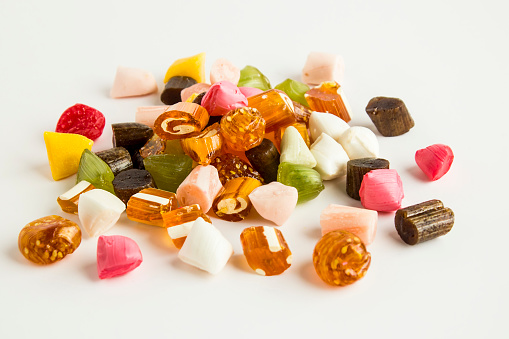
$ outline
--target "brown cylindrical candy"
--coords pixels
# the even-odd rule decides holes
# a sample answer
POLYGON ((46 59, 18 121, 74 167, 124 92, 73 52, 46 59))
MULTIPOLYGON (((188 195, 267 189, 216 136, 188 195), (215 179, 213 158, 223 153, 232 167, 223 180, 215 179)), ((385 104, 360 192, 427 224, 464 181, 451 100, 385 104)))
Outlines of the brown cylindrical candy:
POLYGON ((364 175, 372 170, 379 169, 388 169, 390 164, 388 160, 379 158, 361 158, 348 161, 347 165, 347 169, 346 190, 348 195, 353 199, 360 200, 359 192, 362 182, 364 175))
POLYGON ((440 200, 431 200, 404 208, 397 211, 395 217, 395 227, 402 240, 409 245, 413 245, 436 238, 447 233, 452 229, 454 222, 454 212, 449 208, 445 208, 440 200))
POLYGON ((136 169, 130 169, 121 172, 117 175, 115 177, 112 183, 113 185, 116 196, 126 204, 129 200, 131 196, 137 193, 143 189, 150 188, 155 188, 155 184, 153 179, 151 175, 148 171, 144 170, 136 169))
POLYGON ((366 108, 366 112, 380 133, 384 136, 399 136, 409 131, 414 126, 414 122, 402 100, 397 98, 381 97, 375 97, 370 100, 366 108))

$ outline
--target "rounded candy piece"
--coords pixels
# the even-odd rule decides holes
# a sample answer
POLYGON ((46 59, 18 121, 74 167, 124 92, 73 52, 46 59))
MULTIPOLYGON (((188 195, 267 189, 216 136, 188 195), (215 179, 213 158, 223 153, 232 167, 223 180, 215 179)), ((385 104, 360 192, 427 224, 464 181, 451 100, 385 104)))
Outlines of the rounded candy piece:
POLYGON ((364 175, 362 183, 359 192, 360 199, 362 204, 365 208, 383 212, 395 211, 401 207, 401 203, 404 196, 402 182, 396 170, 392 169, 377 169, 371 171, 364 175))
POLYGON ((105 232, 115 225, 118 220, 125 209, 125 204, 118 198, 114 195, 102 189, 94 189, 81 194, 78 207, 78 215, 83 228, 84 228, 90 237, 96 236, 105 232))
POLYGON ((367 251, 365 246, 359 238, 348 231, 336 230, 325 234, 320 240, 315 247, 313 255, 313 262, 316 272, 321 279, 329 285, 338 286, 343 286, 351 284, 364 277, 369 267, 371 259, 371 254, 367 251))
POLYGON ((340 55, 318 52, 310 52, 302 71, 302 82, 309 84, 319 84, 325 81, 333 81, 342 82, 345 67, 343 59, 340 55))
POLYGON ((99 278, 102 279, 110 278, 126 274, 139 266, 143 260, 141 252, 135 241, 127 237, 118 235, 111 236, 100 236, 97 245, 97 269, 99 278))
POLYGON ((181 101, 181 94, 183 90, 197 84, 196 80, 190 77, 184 76, 175 76, 170 78, 166 84, 164 89, 161 94, 161 100, 164 104, 168 105, 172 105, 181 101))
POLYGON ((131 68, 119 66, 116 73, 113 85, 110 92, 110 96, 113 98, 118 98, 140 96, 150 94, 158 91, 157 83, 153 74, 145 70, 136 68, 131 68))
POLYGON ((380 97, 376 97, 370 100, 365 110, 379 132, 384 136, 399 136, 409 131, 414 126, 414 122, 402 100, 397 98, 380 97))
POLYGON ((415 155, 415 160, 420 169, 427 175, 430 180, 434 181, 439 179, 448 172, 452 164, 454 157, 452 150, 449 146, 441 144, 435 144, 422 149, 418 150, 415 155))
POLYGON ((221 130, 220 132, 224 139, 224 141, 229 148, 236 151, 246 151, 260 144, 262 141, 265 134, 265 121, 257 109, 248 107, 242 107, 228 112, 221 120, 221 130))
POLYGON ((205 82, 205 55, 207 55, 203 52, 196 55, 185 58, 178 59, 171 64, 166 73, 164 79, 164 83, 168 83, 169 79, 175 76, 186 76, 194 79, 197 83, 205 82))
POLYGON ((95 140, 100 137, 105 126, 105 116, 98 110, 83 104, 78 103, 68 108, 63 112, 58 121, 55 132, 80 134, 92 140, 95 140))
POLYGON ((221 81, 212 85, 202 99, 201 104, 211 116, 215 116, 224 115, 231 110, 238 108, 247 106, 248 104, 247 98, 242 93, 237 86, 228 81, 221 81))
POLYGON ((379 158, 360 158, 347 161, 347 167, 346 190, 347 194, 353 199, 360 200, 359 192, 362 182, 364 175, 372 170, 377 169, 388 169, 390 164, 388 160, 379 158))
POLYGON ((223 58, 219 58, 212 64, 210 72, 210 80, 212 84, 217 82, 226 80, 236 85, 240 78, 240 70, 228 60, 223 58))

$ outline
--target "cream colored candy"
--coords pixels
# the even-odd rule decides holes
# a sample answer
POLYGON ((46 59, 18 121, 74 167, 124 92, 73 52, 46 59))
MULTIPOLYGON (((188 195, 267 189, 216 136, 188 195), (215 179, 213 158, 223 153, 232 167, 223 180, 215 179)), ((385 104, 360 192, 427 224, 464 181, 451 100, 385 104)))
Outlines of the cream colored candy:
POLYGON ((343 133, 339 139, 340 144, 342 145, 351 160, 361 158, 375 158, 379 156, 379 146, 377 138, 375 134, 369 129, 365 127, 358 126, 354 126, 349 129, 343 133))
POLYGON ((311 146, 310 150, 317 162, 316 166, 314 169, 319 172, 323 180, 330 180, 341 176, 346 175, 348 161, 350 160, 347 154, 341 145, 328 135, 324 133, 322 133, 311 146))
POLYGON ((159 106, 142 106, 138 107, 135 116, 135 122, 143 124, 153 128, 155 120, 171 106, 161 105, 159 106))
POLYGON ((308 84, 317 85, 326 81, 334 81, 341 83, 343 79, 344 69, 344 63, 343 59, 340 55, 318 52, 311 52, 308 56, 304 67, 302 71, 302 81, 308 84))
POLYGON ((324 133, 330 136, 335 140, 339 142, 339 138, 344 132, 350 128, 350 126, 344 120, 333 114, 313 111, 310 116, 309 121, 309 128, 312 140, 314 141, 323 133, 324 133))
POLYGON ((152 73, 141 69, 118 66, 116 74, 110 94, 111 98, 119 98, 145 95, 153 93, 158 91, 157 83, 152 73))
POLYGON ((78 215, 83 228, 91 237, 102 234, 110 229, 118 220, 126 207, 122 201, 114 195, 102 189, 94 189, 80 195, 80 198, 78 206, 78 215))
POLYGON ((275 181, 268 184, 255 188, 249 195, 249 198, 253 206, 262 217, 273 222, 279 226, 283 225, 291 215, 297 203, 298 197, 298 192, 295 187, 287 186, 281 183, 275 181))
POLYGON ((280 162, 286 162, 305 166, 311 168, 315 167, 317 163, 301 135, 296 128, 292 126, 288 126, 285 130, 283 136, 281 140, 281 151, 280 162))
POLYGON ((236 85, 238 84, 240 77, 240 69, 233 65, 229 60, 222 58, 218 59, 212 64, 210 72, 210 80, 212 85, 217 82, 226 80, 236 85))

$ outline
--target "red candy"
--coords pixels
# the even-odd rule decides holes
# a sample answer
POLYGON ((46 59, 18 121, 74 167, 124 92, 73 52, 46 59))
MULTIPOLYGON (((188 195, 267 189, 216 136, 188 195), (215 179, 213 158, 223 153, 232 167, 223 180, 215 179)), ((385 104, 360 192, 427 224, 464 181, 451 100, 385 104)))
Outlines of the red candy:
POLYGON ((364 175, 362 183, 359 192, 362 204, 365 208, 382 212, 387 212, 394 211, 400 208, 402 200, 404 196, 402 182, 396 170, 392 169, 377 169, 371 171, 364 175))
POLYGON ((64 111, 58 121, 55 132, 79 134, 93 140, 97 139, 102 133, 105 126, 105 117, 101 112, 91 107, 81 104, 75 104, 64 111))
POLYGON ((448 172, 452 164, 454 157, 453 153, 450 147, 442 144, 435 144, 422 149, 418 150, 415 155, 415 160, 420 169, 427 175, 430 180, 434 181, 439 179, 448 172))

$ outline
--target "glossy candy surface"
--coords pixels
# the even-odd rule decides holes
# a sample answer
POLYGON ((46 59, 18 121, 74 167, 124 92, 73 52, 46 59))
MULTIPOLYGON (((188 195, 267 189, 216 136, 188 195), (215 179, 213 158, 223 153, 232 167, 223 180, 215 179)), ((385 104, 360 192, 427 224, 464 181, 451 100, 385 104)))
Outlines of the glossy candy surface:
POLYGON ((308 103, 310 108, 315 111, 332 113, 347 122, 351 121, 350 107, 344 95, 341 87, 336 81, 322 82, 320 85, 309 90, 305 95, 306 100, 308 103))
POLYGON ((212 205, 214 199, 222 187, 217 170, 214 166, 206 166, 198 165, 191 172, 179 186, 176 192, 179 203, 182 206, 186 206, 196 204, 200 205, 201 209, 206 213, 208 212, 212 205))
POLYGON ((87 149, 85 149, 80 159, 78 172, 76 182, 77 183, 84 180, 90 182, 96 188, 103 189, 113 194, 114 194, 114 189, 112 183, 114 176, 113 172, 110 168, 105 162, 92 152, 87 149))
POLYGON ((81 181, 72 188, 58 197, 57 201, 63 211, 69 213, 78 214, 78 207, 79 197, 81 194, 91 190, 95 188, 93 185, 86 181, 81 181))
POLYGON ((282 162, 281 162, 278 169, 277 181, 285 185, 295 187, 298 192, 298 203, 302 203, 316 198, 324 188, 323 182, 319 173, 313 169, 305 166, 282 162))
POLYGON ((420 169, 423 171, 430 180, 434 181, 439 179, 448 172, 451 166, 454 159, 454 155, 451 148, 449 146, 441 144, 435 144, 422 149, 418 150, 415 155, 415 160, 420 169))
POLYGON ((184 58, 179 59, 173 62, 166 72, 164 79, 164 83, 167 83, 169 79, 175 76, 186 76, 192 78, 199 83, 206 81, 205 74, 205 53, 199 53, 199 54, 184 58))
POLYGON ((144 146, 140 148, 139 152, 141 156, 143 159, 148 157, 152 155, 162 154, 165 153, 166 148, 167 144, 166 140, 161 139, 157 134, 154 134, 145 144, 144 146))
POLYGON ((220 180, 223 185, 228 181, 235 178, 244 177, 248 177, 256 179, 263 183, 263 179, 260 174, 249 165, 237 156, 229 153, 224 153, 213 160, 211 164, 213 166, 217 169, 220 180))
POLYGON ((159 116, 154 123, 154 131, 161 139, 166 140, 179 139, 194 136, 200 133, 204 129, 207 124, 209 119, 209 115, 206 109, 199 105, 194 103, 180 102, 169 107, 168 110, 159 116))
POLYGON ((273 89, 248 97, 248 107, 255 108, 259 111, 266 123, 265 129, 266 133, 272 132, 283 126, 287 126, 296 122, 294 114, 294 108, 292 100, 282 91, 273 89))
POLYGON ((159 155, 155 155, 148 157, 144 160, 145 169, 151 174, 156 184, 157 188, 175 193, 178 187, 191 171, 192 169, 192 160, 188 155, 168 154, 161 154, 159 155))
POLYGON ((285 185, 275 181, 270 183, 256 188, 248 195, 253 206, 260 216, 275 223, 276 225, 281 226, 288 220, 297 204, 298 198, 298 190, 294 187, 285 185))
POLYGON ((414 126, 414 122, 402 100, 397 98, 380 97, 376 97, 370 100, 365 110, 368 115, 379 132, 384 136, 399 136, 409 131, 414 126))
POLYGON ((18 238, 18 247, 21 253, 29 260, 34 263, 42 265, 51 264, 64 258, 67 254, 71 254, 77 249, 81 242, 81 231, 78 225, 71 221, 56 215, 51 215, 33 221, 26 225, 21 231, 18 238))
POLYGON ((268 91, 271 87, 269 79, 255 67, 247 65, 240 72, 240 77, 237 86, 240 87, 250 87, 257 88, 263 91, 268 91))
POLYGON ((402 200, 404 197, 402 182, 396 170, 392 169, 375 169, 364 175, 359 192, 360 199, 362 204, 365 208, 383 212, 387 212, 394 211, 400 208, 402 200))
POLYGON ((130 122, 126 122, 124 123, 115 123, 111 125, 112 129, 112 142, 114 147, 124 147, 129 150, 130 147, 135 147, 140 148, 152 137, 154 133, 152 129, 148 126, 140 123, 130 122))
POLYGON ((172 210, 178 208, 178 202, 175 193, 170 192, 153 188, 145 188, 130 197, 129 201, 127 203, 126 213, 128 218, 131 220, 151 225, 164 227, 162 213, 164 213, 172 210))
POLYGON ((133 163, 130 154, 126 148, 122 147, 116 147, 102 151, 94 153, 101 159, 109 166, 115 176, 122 171, 127 170, 133 168, 133 163))
POLYGON ((246 151, 260 144, 262 141, 265 134, 265 121, 257 109, 248 107, 242 107, 231 111, 224 115, 220 122, 221 127, 220 132, 228 148, 237 151, 246 151))
POLYGON ((309 86, 303 83, 291 79, 287 79, 273 88, 281 90, 287 94, 294 102, 297 102, 307 107, 308 104, 305 98, 305 93, 310 90, 309 86))
POLYGON ((306 144, 308 148, 309 148, 311 144, 307 127, 305 123, 300 122, 296 122, 288 126, 283 126, 277 129, 274 133, 274 138, 277 146, 281 149, 281 142, 285 131, 287 127, 291 126, 295 128, 299 133, 306 144))
POLYGON ((192 78, 184 76, 174 76, 169 79, 166 83, 163 91, 160 98, 163 103, 167 105, 172 105, 177 103, 181 101, 181 92, 185 89, 197 84, 196 80, 192 78))
POLYGON ((321 279, 329 285, 338 286, 343 286, 351 284, 364 277, 369 267, 371 260, 371 256, 360 239, 352 233, 345 231, 337 230, 325 234, 320 240, 315 247, 313 255, 313 262, 316 272, 321 279))
POLYGON ((110 278, 126 274, 139 266, 143 260, 140 249, 134 240, 124 236, 116 235, 111 236, 100 236, 97 245, 97 270, 99 278, 102 279, 110 278))
POLYGON ((359 192, 362 182, 364 175, 372 170, 377 169, 388 169, 390 165, 389 161, 385 159, 377 158, 360 158, 347 161, 347 167, 346 190, 347 194, 353 199, 360 200, 359 192))
POLYGON ((280 162, 280 155, 278 150, 271 140, 267 139, 263 139, 263 141, 257 146, 246 151, 245 154, 252 166, 260 175, 263 179, 263 183, 269 183, 277 180, 277 172, 278 166, 280 162))
POLYGON ((185 206, 167 211, 161 213, 163 220, 163 227, 165 227, 176 248, 181 248, 185 241, 187 236, 193 225, 194 221, 200 218, 209 223, 211 223, 210 219, 202 210, 198 204, 194 204, 189 206, 185 206))
POLYGON ((182 139, 180 139, 181 146, 184 152, 192 158, 196 162, 201 165, 207 165, 211 163, 214 158, 220 154, 223 144, 223 137, 220 132, 221 128, 219 123, 216 123, 204 129, 201 133, 196 136, 182 139))
POLYGON ((100 137, 105 126, 105 118, 103 114, 96 109, 83 104, 75 104, 64 111, 58 120, 55 132, 80 134, 92 140, 95 140, 100 137))
POLYGON ((201 100, 201 105, 208 111, 211 116, 221 116, 234 109, 247 106, 247 99, 237 86, 227 81, 221 81, 212 85, 201 100))
POLYGON ((241 177, 239 178, 235 178, 227 181, 217 195, 213 203, 212 208, 215 214, 220 218, 227 221, 240 221, 246 218, 250 211, 252 206, 248 195, 256 188, 262 185, 261 181, 247 177, 241 177))

